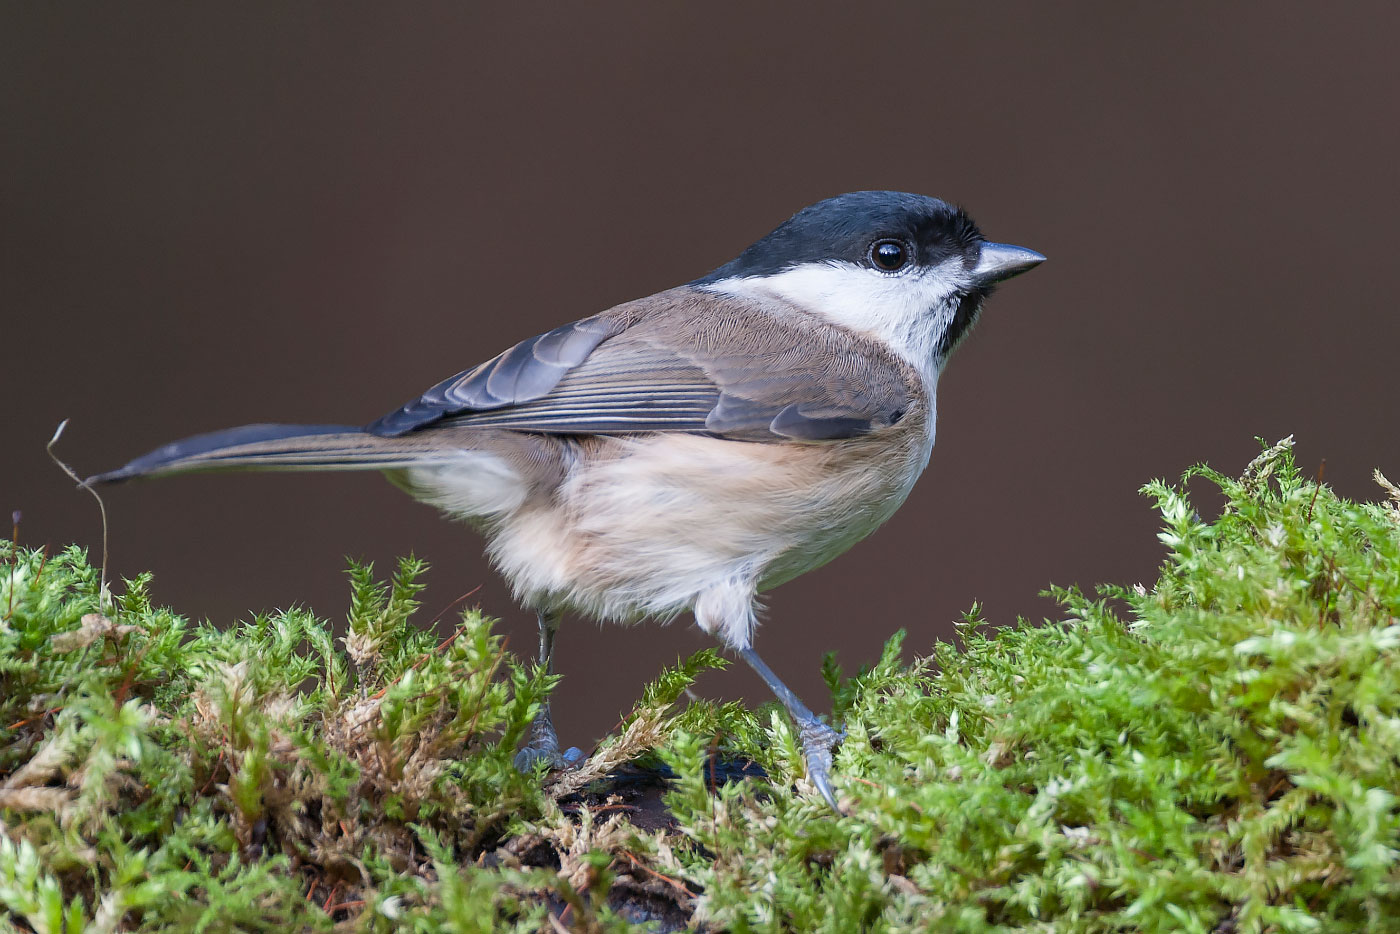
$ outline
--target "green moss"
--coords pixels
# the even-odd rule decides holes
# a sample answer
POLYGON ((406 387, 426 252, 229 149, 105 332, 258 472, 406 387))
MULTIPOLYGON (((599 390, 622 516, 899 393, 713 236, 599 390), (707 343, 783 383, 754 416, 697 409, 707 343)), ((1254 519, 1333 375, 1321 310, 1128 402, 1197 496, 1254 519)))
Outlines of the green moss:
POLYGON ((385 585, 367 568, 353 568, 349 634, 338 644, 325 623, 297 610, 220 629, 192 625, 150 604, 142 578, 99 615, 96 575, 77 548, 50 556, 4 546, 0 581, 0 923, 21 930, 400 930, 626 930, 638 923, 746 931, 1400 931, 1400 493, 1381 505, 1352 504, 1298 474, 1286 443, 1267 449, 1238 480, 1197 468, 1224 493, 1226 506, 1213 522, 1199 518, 1180 487, 1147 486, 1163 517, 1167 558, 1155 587, 1057 591, 1063 619, 990 631, 971 613, 958 641, 906 665, 898 635, 875 667, 847 679, 828 661, 836 717, 847 732, 835 769, 846 815, 834 816, 806 786, 793 730, 776 709, 677 702, 697 673, 722 661, 705 652, 645 688, 636 710, 578 771, 540 781, 513 771, 509 758, 551 680, 506 653, 486 620, 473 612, 442 645, 411 625, 421 563, 407 559, 385 585), (643 776, 673 770, 663 812, 620 765, 641 758, 643 776), (756 759, 768 777, 718 783, 715 756, 756 759))

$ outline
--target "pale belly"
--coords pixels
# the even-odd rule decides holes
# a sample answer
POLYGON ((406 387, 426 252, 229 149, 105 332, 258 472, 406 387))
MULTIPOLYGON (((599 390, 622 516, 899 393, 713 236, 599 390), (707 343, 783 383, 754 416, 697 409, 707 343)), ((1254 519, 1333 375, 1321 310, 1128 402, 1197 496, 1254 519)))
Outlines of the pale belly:
POLYGON ((615 441, 615 447, 577 465, 547 501, 525 503, 487 528, 489 554, 524 602, 535 607, 567 609, 601 619, 629 621, 647 617, 667 619, 694 607, 698 598, 721 587, 751 593, 776 586, 833 559, 876 529, 900 506, 928 461, 932 432, 904 432, 909 442, 892 445, 872 437, 812 445, 742 443, 695 435, 670 435, 615 441))

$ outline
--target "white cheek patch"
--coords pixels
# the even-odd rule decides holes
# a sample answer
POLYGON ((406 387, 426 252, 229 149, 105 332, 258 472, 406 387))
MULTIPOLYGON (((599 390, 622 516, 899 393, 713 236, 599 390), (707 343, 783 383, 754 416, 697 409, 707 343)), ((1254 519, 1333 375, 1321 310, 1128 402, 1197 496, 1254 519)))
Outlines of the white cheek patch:
POLYGON ((957 310, 957 293, 972 283, 960 260, 952 258, 939 265, 893 275, 848 263, 838 262, 801 264, 770 276, 725 279, 704 286, 711 291, 747 298, 776 297, 842 326, 875 336, 917 369, 929 384, 936 382, 938 363, 934 356, 941 336, 945 333, 957 310))

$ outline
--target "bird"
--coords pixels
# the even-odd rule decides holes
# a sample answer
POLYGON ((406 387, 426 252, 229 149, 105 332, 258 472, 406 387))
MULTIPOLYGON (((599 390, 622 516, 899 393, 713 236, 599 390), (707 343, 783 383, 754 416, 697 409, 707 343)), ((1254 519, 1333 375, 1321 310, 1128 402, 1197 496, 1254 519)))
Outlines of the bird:
MULTIPOLYGON (((988 241, 964 209, 933 197, 897 191, 854 191, 809 204, 719 268, 685 284, 556 327, 436 384, 404 405, 363 426, 252 424, 175 441, 83 482, 88 486, 176 474, 228 470, 374 470, 409 494, 480 531, 490 560, 539 623, 538 664, 552 672, 556 632, 565 613, 624 623, 692 614, 696 623, 755 670, 793 719, 809 781, 831 808, 840 811, 832 781, 833 753, 844 735, 813 713, 754 651, 760 594, 828 562, 876 530, 905 501, 935 446, 936 385, 948 359, 978 319, 984 301, 998 283, 1039 265, 1046 257, 1027 248, 988 241)), ((515 762, 520 769, 565 767, 547 702, 541 706, 515 762)))

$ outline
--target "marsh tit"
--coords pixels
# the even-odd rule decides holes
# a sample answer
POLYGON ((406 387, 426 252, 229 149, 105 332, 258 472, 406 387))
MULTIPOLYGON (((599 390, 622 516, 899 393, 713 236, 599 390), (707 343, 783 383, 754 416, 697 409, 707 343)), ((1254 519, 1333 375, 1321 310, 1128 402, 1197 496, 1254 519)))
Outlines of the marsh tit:
MULTIPOLYGON (((521 603, 539 614, 541 664, 549 668, 560 615, 569 612, 617 622, 673 618, 684 612, 756 670, 795 720, 811 781, 832 807, 831 752, 841 738, 784 685, 753 650, 757 595, 831 560, 874 531, 902 504, 929 459, 934 442, 935 390, 943 366, 975 321, 992 286, 1044 261, 1030 249, 987 241, 965 211, 935 198, 899 192, 863 190, 809 205, 729 262, 699 279, 547 331, 430 388, 408 404, 364 426, 255 424, 176 441, 86 482, 97 483, 208 470, 378 470, 412 496, 474 526, 521 603)), ((562 762, 546 705, 517 763, 562 762)))

